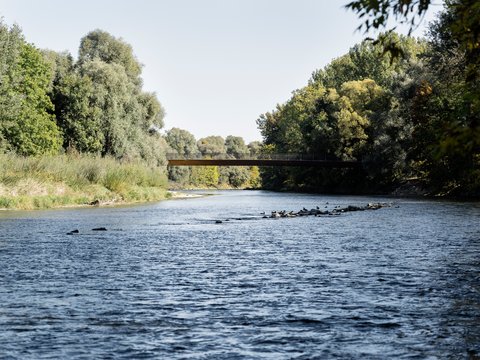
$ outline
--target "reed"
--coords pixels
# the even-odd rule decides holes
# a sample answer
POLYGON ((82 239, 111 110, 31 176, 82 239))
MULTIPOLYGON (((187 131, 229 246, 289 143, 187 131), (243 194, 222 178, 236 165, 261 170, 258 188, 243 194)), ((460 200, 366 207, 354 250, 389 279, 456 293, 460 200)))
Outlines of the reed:
POLYGON ((93 203, 104 202, 122 203, 160 200, 166 197, 167 180, 164 168, 151 166, 141 162, 132 162, 120 161, 110 157, 101 157, 77 154, 35 157, 23 157, 12 154, 0 154, 0 208, 13 209, 43 209, 56 207, 86 205, 93 203))

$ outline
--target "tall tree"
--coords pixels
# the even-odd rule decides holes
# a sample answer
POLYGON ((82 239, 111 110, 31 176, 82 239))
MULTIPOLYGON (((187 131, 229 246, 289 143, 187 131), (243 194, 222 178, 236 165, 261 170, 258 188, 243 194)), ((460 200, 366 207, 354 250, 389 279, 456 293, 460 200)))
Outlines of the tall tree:
POLYGON ((18 27, 8 28, 0 22, 0 80, 0 147, 11 150, 23 155, 53 154, 59 151, 61 143, 60 132, 56 125, 53 113, 53 105, 48 96, 51 80, 50 67, 39 50, 25 42, 18 27))
POLYGON ((158 164, 165 164, 166 141, 154 129, 158 130, 163 127, 164 111, 155 94, 142 91, 141 66, 135 57, 130 45, 101 30, 96 30, 86 35, 81 41, 78 62, 69 66, 68 56, 58 55, 53 63, 56 71, 53 82, 53 95, 58 123, 64 134, 64 148, 73 147, 82 152, 97 153, 125 159, 141 159, 158 164))
POLYGON ((373 189, 391 185, 400 178, 407 165, 405 149, 412 133, 407 123, 410 119, 399 109, 400 105, 393 95, 395 91, 400 95, 398 80, 405 78, 412 65, 419 61, 419 55, 426 47, 425 43, 394 34, 388 34, 392 38, 396 38, 405 49, 408 56, 401 60, 392 62, 383 58, 380 46, 367 41, 355 46, 346 55, 335 60, 324 68, 315 72, 307 86, 294 92, 291 98, 285 103, 278 106, 273 112, 264 114, 257 120, 264 140, 264 151, 314 154, 348 160, 365 160, 367 173, 349 170, 327 170, 286 168, 282 169, 262 169, 262 176, 265 186, 281 189, 286 188, 339 191, 343 188, 353 191, 369 188, 373 189))
POLYGON ((97 59, 108 64, 116 64, 121 65, 129 78, 138 85, 141 85, 141 81, 140 77, 141 73, 141 65, 134 55, 132 47, 127 43, 121 39, 116 38, 107 32, 98 29, 89 33, 84 37, 81 40, 79 51, 79 64, 82 65, 87 62, 97 59))
MULTIPOLYGON (((455 94, 462 94, 462 116, 465 121, 458 121, 457 114, 446 121, 447 134, 441 138, 437 144, 439 162, 441 157, 456 156, 460 153, 464 153, 464 164, 470 162, 471 171, 476 172, 480 167, 478 159, 480 151, 480 94, 478 90, 480 86, 480 3, 476 0, 445 0, 445 11, 440 16, 440 20, 432 26, 431 36, 433 47, 444 46, 442 54, 447 58, 461 60, 453 67, 461 71, 464 83, 462 89, 458 88, 455 94)), ((345 6, 357 13, 360 17, 365 19, 361 26, 367 31, 373 28, 386 28, 390 15, 395 16, 397 22, 410 22, 410 31, 431 5, 431 0, 355 0, 345 6)), ((390 46, 387 50, 398 50, 397 46, 390 46)), ((431 64, 438 68, 438 61, 431 64)))

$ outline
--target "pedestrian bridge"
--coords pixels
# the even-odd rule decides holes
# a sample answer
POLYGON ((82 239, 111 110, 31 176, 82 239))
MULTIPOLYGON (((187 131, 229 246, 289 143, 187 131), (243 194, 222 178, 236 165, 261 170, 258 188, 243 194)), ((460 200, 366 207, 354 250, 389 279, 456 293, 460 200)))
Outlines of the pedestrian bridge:
POLYGON ((342 160, 326 155, 304 154, 290 154, 278 154, 238 155, 234 156, 229 154, 214 154, 205 156, 201 154, 182 155, 174 154, 167 154, 168 165, 171 166, 297 166, 312 167, 335 168, 353 168, 362 166, 360 161, 342 160))

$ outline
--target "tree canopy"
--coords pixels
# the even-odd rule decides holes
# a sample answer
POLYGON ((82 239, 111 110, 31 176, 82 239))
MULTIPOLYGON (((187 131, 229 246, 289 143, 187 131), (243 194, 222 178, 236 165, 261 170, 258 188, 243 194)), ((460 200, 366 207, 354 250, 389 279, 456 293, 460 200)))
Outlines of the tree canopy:
POLYGON ((0 23, 0 145, 0 149, 9 150, 24 155, 52 154, 59 151, 61 144, 61 134, 55 122, 54 109, 52 102, 48 95, 50 87, 51 71, 48 63, 44 58, 41 52, 32 45, 25 42, 19 28, 15 26, 10 28, 0 23))
POLYGON ((289 168, 281 169, 264 169, 262 173, 264 186, 276 189, 303 189, 311 191, 338 191, 381 192, 390 191, 407 179, 415 179, 433 194, 479 195, 479 173, 478 138, 472 139, 472 107, 474 103, 465 76, 465 57, 457 42, 450 41, 451 37, 445 22, 450 16, 447 10, 432 27, 429 42, 391 33, 380 34, 381 39, 388 38, 403 49, 401 57, 394 57, 390 54, 385 55, 381 41, 366 40, 355 46, 345 55, 334 60, 324 68, 316 71, 306 86, 293 92, 292 98, 272 111, 261 115, 257 121, 264 140, 263 151, 319 154, 339 159, 363 161, 363 170, 325 170, 289 168))
POLYGON ((0 22, 0 96, 0 149, 24 155, 53 154, 71 149, 84 153, 113 156, 119 159, 141 159, 153 164, 164 164, 167 145, 161 135, 148 131, 152 126, 162 128, 164 111, 155 94, 142 91, 141 67, 129 44, 101 30, 92 31, 82 39, 79 51, 79 59, 75 62, 70 54, 51 51, 41 51, 25 41, 20 29, 15 26, 9 28, 0 22))

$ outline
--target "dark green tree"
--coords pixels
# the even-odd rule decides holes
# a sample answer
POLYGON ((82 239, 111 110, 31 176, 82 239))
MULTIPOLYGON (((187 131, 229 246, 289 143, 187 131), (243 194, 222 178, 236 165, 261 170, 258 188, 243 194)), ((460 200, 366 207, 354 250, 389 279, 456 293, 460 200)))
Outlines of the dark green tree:
POLYGON ((53 106, 47 94, 51 85, 51 78, 50 67, 40 51, 33 46, 25 42, 18 27, 9 28, 0 23, 0 117, 0 147, 6 150, 14 151, 22 155, 54 154, 59 151, 61 143, 61 135, 56 125, 53 113, 53 106))

